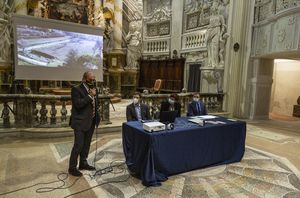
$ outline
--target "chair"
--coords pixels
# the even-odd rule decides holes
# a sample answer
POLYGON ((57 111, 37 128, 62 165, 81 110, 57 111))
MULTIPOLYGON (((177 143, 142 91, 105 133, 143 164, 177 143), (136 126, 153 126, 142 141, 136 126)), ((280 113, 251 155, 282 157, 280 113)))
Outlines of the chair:
POLYGON ((153 93, 157 93, 155 92, 160 93, 160 91, 162 84, 162 80, 160 79, 156 79, 154 85, 154 86, 151 91, 153 93))

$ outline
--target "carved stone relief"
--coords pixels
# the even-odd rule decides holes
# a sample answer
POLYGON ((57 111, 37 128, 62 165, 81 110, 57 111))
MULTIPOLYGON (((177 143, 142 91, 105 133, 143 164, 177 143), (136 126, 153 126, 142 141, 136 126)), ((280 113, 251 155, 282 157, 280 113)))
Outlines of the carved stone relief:
POLYGON ((295 31, 296 25, 295 20, 296 22, 295 16, 290 16, 279 19, 276 23, 274 29, 274 36, 272 46, 272 51, 281 51, 290 50, 294 48, 297 48, 297 46, 293 47, 295 36, 295 31))
POLYGON ((155 12, 156 9, 159 9, 164 7, 165 8, 168 10, 171 10, 171 0, 147 0, 146 4, 145 4, 146 6, 145 11, 146 9, 146 14, 143 15, 148 15, 154 12, 155 12))
POLYGON ((298 0, 260 0, 255 2, 255 23, 266 20, 267 19, 272 17, 276 14, 290 9, 293 8, 300 6, 300 1, 298 0))
POLYGON ((195 28, 205 26, 209 24, 209 18, 212 14, 212 10, 214 2, 217 6, 218 11, 219 9, 219 14, 223 16, 225 21, 227 21, 228 15, 228 8, 229 0, 218 1, 200 0, 185 0, 184 14, 186 15, 184 23, 185 23, 185 30, 189 30, 195 28))
POLYGON ((300 5, 300 1, 298 0, 276 0, 276 13, 281 11, 284 10, 291 8, 296 7, 300 5))
POLYGON ((145 16, 143 19, 146 24, 144 27, 144 31, 146 35, 147 36, 151 37, 155 36, 159 36, 166 35, 170 34, 170 28, 171 14, 171 10, 167 7, 160 7, 158 8, 157 8, 152 12, 145 16))
POLYGON ((256 52, 254 53, 258 54, 256 55, 263 54, 269 51, 269 47, 268 47, 270 43, 271 25, 266 25, 268 26, 264 26, 258 29, 257 36, 257 41, 256 52))

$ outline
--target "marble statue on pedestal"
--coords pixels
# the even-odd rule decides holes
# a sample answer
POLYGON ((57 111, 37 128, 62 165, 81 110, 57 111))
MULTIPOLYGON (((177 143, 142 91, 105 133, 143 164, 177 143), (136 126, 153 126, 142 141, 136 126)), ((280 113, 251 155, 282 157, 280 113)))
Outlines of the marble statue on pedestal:
MULTIPOLYGON (((208 60, 208 66, 211 67, 217 67, 220 65, 220 61, 223 65, 224 63, 223 53, 225 46, 225 41, 223 37, 225 33, 226 28, 225 21, 223 15, 219 14, 219 3, 215 1, 212 6, 210 10, 212 15, 210 16, 208 29, 207 30, 207 40, 208 60), (221 57, 220 56, 220 50, 222 50, 221 57)), ((227 34, 226 37, 224 38, 227 38, 227 34)))
POLYGON ((134 69, 138 68, 138 61, 141 55, 141 41, 142 37, 141 32, 141 22, 139 21, 132 21, 129 25, 129 31, 125 39, 126 39, 127 45, 127 68, 134 68, 134 69))

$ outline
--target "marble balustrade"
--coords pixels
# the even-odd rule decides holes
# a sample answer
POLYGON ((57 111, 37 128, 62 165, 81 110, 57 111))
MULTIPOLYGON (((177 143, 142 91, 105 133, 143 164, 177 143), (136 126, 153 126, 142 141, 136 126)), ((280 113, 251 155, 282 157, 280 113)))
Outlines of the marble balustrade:
MULTIPOLYGON (((9 128, 10 127, 16 127, 20 128, 25 127, 64 127, 68 126, 69 122, 69 116, 67 108, 67 104, 71 104, 71 96, 65 95, 61 96, 51 95, 46 95, 30 94, 26 95, 22 94, 0 94, 0 102, 4 105, 1 113, 1 117, 3 120, 3 127, 9 128), (60 112, 58 117, 58 108, 60 112)), ((104 95, 99 95, 100 105, 99 111, 100 115, 101 124, 111 124, 109 114, 110 96, 104 95)))

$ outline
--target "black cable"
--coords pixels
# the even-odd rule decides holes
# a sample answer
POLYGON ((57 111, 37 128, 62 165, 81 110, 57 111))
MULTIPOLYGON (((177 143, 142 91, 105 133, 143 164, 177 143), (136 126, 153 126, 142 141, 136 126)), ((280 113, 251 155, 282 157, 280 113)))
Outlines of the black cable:
POLYGON ((86 189, 76 192, 64 197, 65 198, 75 195, 88 191, 92 189, 106 184, 115 183, 119 183, 127 181, 131 176, 132 175, 128 174, 128 177, 123 180, 109 181, 101 183, 86 189))
MULTIPOLYGON (((17 192, 23 190, 31 188, 38 185, 46 185, 54 183, 60 182, 64 183, 61 186, 57 187, 50 188, 52 187, 38 188, 36 191, 36 193, 40 193, 49 192, 53 191, 57 189, 67 189, 62 187, 65 186, 65 181, 68 177, 69 175, 70 174, 62 172, 64 173, 59 173, 57 176, 57 180, 49 182, 46 182, 38 183, 25 187, 3 193, 0 194, 0 196, 1 196, 17 192), (43 189, 47 189, 46 188, 50 191, 43 191, 43 189), (66 177, 60 178, 63 175, 66 177)), ((68 188, 74 185, 81 177, 80 177, 76 179, 71 185, 66 188, 68 188)))
MULTIPOLYGON (((0 194, 0 196, 1 196, 17 192, 23 190, 31 188, 38 185, 46 185, 55 183, 59 182, 63 182, 62 183, 60 186, 56 187, 43 187, 36 189, 36 193, 42 193, 51 192, 60 189, 60 190, 67 189, 73 186, 77 183, 78 180, 82 178, 82 176, 77 178, 76 179, 73 183, 68 186, 66 186, 66 182, 65 181, 69 176, 69 174, 64 172, 57 174, 57 180, 49 182, 46 182, 38 183, 25 187, 10 191, 3 193, 0 194)), ((106 167, 97 171, 96 170, 97 174, 92 175, 88 174, 83 174, 88 176, 92 179, 96 177, 97 176, 101 176, 108 173, 113 172, 113 168, 116 167, 122 167, 126 163, 122 161, 121 163, 114 165, 113 164, 114 162, 118 162, 116 161, 112 161, 109 166, 106 167)), ((119 180, 121 181, 114 181, 106 182, 96 186, 94 186, 88 189, 89 190, 94 188, 95 187, 100 186, 104 184, 111 183, 118 183, 123 182, 123 180, 119 180)), ((117 173, 121 173, 127 170, 126 169, 125 167, 121 172, 115 172, 115 174, 117 173)), ((84 190, 78 192, 74 194, 77 194, 87 191, 87 189, 84 190)), ((129 179, 129 177, 125 180, 124 181, 125 181, 129 179)), ((68 196, 75 195, 73 194, 72 194, 68 196)))

